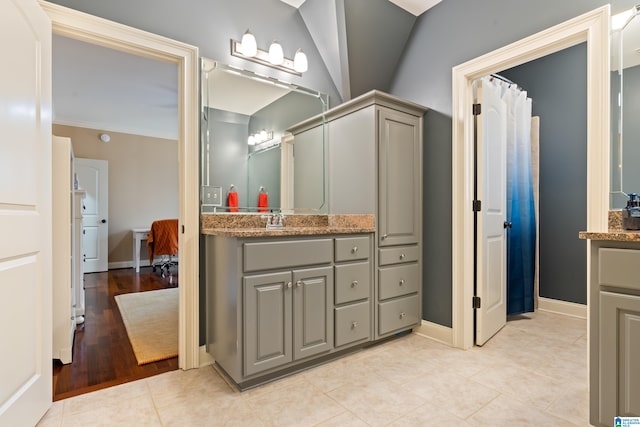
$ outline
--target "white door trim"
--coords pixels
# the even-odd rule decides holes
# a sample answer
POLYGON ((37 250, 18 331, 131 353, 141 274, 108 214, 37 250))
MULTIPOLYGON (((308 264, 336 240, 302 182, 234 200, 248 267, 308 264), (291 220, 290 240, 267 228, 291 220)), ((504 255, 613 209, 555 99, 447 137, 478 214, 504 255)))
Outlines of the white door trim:
MULTIPOLYGON (((452 68, 453 87, 452 124, 452 191, 453 195, 452 210, 452 325, 454 346, 467 349, 473 345, 473 311, 472 307, 473 285, 473 214, 472 210, 473 188, 473 148, 472 83, 475 79, 537 59, 583 42, 587 44, 587 230, 592 231, 607 231, 607 222, 609 183, 609 105, 610 100, 609 49, 610 6, 606 5, 592 11, 452 68)), ((589 251, 587 247, 587 275, 590 267, 589 251)))
POLYGON ((40 0, 40 4, 52 21, 53 33, 94 44, 153 59, 176 64, 179 70, 179 96, 178 100, 179 120, 179 225, 185 229, 179 236, 179 275, 180 279, 179 304, 179 367, 183 369, 199 368, 199 185, 198 176, 199 172, 198 151, 199 138, 198 87, 198 48, 164 37, 44 1, 40 0))

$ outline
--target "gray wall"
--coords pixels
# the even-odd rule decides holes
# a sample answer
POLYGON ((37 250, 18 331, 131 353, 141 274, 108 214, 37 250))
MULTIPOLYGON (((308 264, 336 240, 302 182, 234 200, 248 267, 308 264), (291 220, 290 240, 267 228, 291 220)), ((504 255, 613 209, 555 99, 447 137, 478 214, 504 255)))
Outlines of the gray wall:
POLYGON ((585 43, 505 71, 500 74, 515 82, 525 90, 533 102, 533 114, 540 117, 540 296, 554 299, 583 304, 587 304, 587 288, 586 241, 578 238, 578 232, 586 230, 587 222, 586 216, 587 196, 586 192, 587 126, 586 94, 587 80, 586 66, 587 56, 585 43))
POLYGON ((227 194, 232 183, 235 187, 238 194, 240 208, 248 205, 247 176, 247 166, 248 146, 247 141, 249 116, 204 107, 208 110, 207 122, 210 133, 210 186, 222 186, 223 207, 227 206, 227 194))
POLYGON ((264 187, 264 191, 268 193, 268 203, 269 209, 279 209, 281 205, 280 186, 281 152, 279 146, 264 150, 252 153, 249 157, 248 162, 248 188, 249 202, 251 206, 258 206, 258 196, 260 187, 264 187))
MULTIPOLYGON (((552 0, 541 0, 534 2, 523 0, 504 1, 496 0, 448 0, 440 3, 419 17, 399 65, 390 90, 393 94, 432 108, 425 116, 424 149, 424 258, 423 317, 427 320, 451 327, 451 161, 451 117, 452 93, 451 68, 469 60, 603 5, 606 1, 590 0, 559 2, 552 0)), ((634 6, 635 0, 613 0, 612 14, 634 6)))

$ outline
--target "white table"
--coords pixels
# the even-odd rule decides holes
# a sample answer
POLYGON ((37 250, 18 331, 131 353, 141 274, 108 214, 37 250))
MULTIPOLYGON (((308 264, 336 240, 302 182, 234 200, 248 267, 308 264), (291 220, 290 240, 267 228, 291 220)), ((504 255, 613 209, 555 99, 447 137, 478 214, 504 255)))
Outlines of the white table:
POLYGON ((133 252, 135 272, 139 272, 140 266, 140 256, 141 242, 148 239, 148 234, 151 228, 147 227, 142 227, 138 228, 132 228, 133 238, 133 252))

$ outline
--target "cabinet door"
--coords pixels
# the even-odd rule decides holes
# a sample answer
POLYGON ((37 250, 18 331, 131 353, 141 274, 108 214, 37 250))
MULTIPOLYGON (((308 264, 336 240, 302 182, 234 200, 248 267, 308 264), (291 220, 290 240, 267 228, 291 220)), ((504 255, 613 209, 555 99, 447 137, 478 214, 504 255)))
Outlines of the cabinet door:
POLYGON ((620 294, 601 291, 600 296, 600 335, 601 339, 600 348, 600 422, 604 425, 610 425, 615 416, 628 417, 635 417, 640 416, 640 296, 620 294))
POLYGON ((285 364, 292 361, 292 320, 291 315, 292 305, 291 272, 275 273, 244 277, 243 284, 244 306, 243 310, 244 326, 244 374, 247 376, 285 364))
POLYGON ((378 111, 379 141, 379 204, 378 208, 379 234, 379 245, 384 246, 417 243, 420 239, 421 193, 422 180, 421 165, 421 137, 420 118, 381 107, 378 111))
POLYGON ((333 348, 333 299, 334 287, 332 266, 313 269, 297 270, 293 272, 294 291, 294 359, 299 359, 327 351, 333 348))

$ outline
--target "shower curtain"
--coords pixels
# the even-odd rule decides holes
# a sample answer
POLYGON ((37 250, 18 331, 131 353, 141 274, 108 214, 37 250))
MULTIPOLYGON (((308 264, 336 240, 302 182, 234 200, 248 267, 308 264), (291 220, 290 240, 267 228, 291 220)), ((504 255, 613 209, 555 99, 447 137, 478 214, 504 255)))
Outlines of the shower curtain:
POLYGON ((527 96, 527 92, 519 89, 516 85, 493 79, 492 84, 482 85, 488 89, 500 91, 501 98, 507 107, 507 220, 513 224, 507 232, 507 315, 534 311, 534 290, 536 235, 536 224, 531 155, 531 136, 532 102, 527 96))

